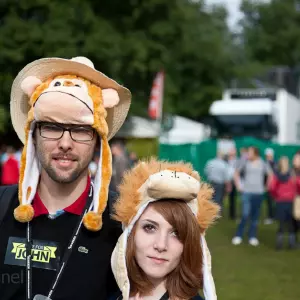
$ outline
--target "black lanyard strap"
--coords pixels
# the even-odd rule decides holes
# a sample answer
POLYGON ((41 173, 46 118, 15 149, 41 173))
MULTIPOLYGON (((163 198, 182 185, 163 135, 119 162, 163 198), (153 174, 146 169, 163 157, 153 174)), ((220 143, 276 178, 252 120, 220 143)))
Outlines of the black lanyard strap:
MULTIPOLYGON (((50 299, 54 292, 56 287, 58 284, 73 249, 73 247, 76 241, 82 224, 84 215, 89 211, 92 202, 93 194, 93 186, 91 183, 90 193, 83 212, 82 213, 77 224, 66 249, 56 276, 53 281, 52 286, 48 294, 48 298, 50 299)), ((31 225, 29 221, 27 224, 26 254, 26 300, 32 300, 32 262, 31 258, 32 242, 32 234, 31 225)))

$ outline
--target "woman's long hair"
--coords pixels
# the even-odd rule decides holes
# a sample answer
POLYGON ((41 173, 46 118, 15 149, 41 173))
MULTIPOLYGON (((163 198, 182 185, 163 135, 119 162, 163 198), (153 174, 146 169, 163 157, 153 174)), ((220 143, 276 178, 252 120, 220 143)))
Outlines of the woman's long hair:
MULTIPOLYGON (((199 289, 203 287, 202 260, 202 250, 200 242, 201 229, 196 219, 191 210, 185 202, 178 200, 165 199, 150 203, 148 207, 152 208, 162 215, 167 222, 177 231, 179 240, 183 243, 183 251, 181 259, 178 266, 166 277, 166 288, 169 294, 170 299, 190 299, 198 294, 199 289)), ((127 269, 130 282, 130 295, 134 297, 138 292, 141 296, 150 293, 153 287, 146 275, 139 266, 135 258, 135 244, 134 239, 137 222, 136 222, 130 235, 128 240, 126 256, 127 269)))

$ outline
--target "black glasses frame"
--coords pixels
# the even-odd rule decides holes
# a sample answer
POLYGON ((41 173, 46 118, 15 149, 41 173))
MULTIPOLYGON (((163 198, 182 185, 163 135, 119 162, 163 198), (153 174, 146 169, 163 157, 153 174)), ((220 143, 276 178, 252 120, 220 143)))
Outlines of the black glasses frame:
POLYGON ((49 140, 57 140, 61 139, 66 131, 69 132, 71 139, 76 142, 89 142, 93 140, 95 135, 95 130, 92 128, 91 127, 92 134, 91 138, 86 140, 78 140, 73 138, 72 134, 72 130, 80 128, 86 128, 82 126, 76 126, 68 127, 60 124, 43 122, 39 122, 38 124, 37 122, 37 128, 39 129, 39 133, 42 138, 49 140), (62 133, 61 133, 60 137, 56 138, 52 138, 46 137, 42 135, 42 131, 41 128, 45 125, 54 126, 59 128, 62 129, 62 133))

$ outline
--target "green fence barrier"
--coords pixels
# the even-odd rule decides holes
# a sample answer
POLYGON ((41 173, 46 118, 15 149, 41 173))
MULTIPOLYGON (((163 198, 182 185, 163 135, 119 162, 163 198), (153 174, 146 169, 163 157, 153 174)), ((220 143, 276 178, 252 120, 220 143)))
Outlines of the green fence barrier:
MULTIPOLYGON (((172 161, 177 161, 181 160, 192 163, 195 169, 205 178, 203 172, 205 165, 209 159, 213 159, 216 155, 217 149, 217 140, 213 139, 204 141, 199 144, 170 145, 166 144, 159 144, 159 158, 162 159, 172 161)), ((262 140, 257 139, 252 137, 242 137, 234 139, 237 150, 243 147, 256 146, 260 151, 261 155, 264 155, 265 148, 273 148, 275 155, 275 160, 278 160, 282 156, 288 156, 291 160, 295 153, 300 149, 300 145, 290 145, 282 146, 278 144, 262 140)))

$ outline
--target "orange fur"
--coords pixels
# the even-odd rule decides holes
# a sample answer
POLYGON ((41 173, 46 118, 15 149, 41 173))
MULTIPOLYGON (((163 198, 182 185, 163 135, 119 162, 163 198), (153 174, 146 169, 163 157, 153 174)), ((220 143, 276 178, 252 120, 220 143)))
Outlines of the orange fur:
MULTIPOLYGON (((198 173, 194 172, 191 164, 182 162, 176 162, 158 161, 152 158, 148 161, 145 161, 140 163, 130 171, 127 172, 123 178, 123 181, 119 187, 120 193, 119 198, 115 204, 114 208, 116 212, 114 219, 121 222, 127 227, 131 220, 136 214, 141 200, 138 190, 151 175, 163 170, 168 170, 186 173, 195 179, 200 180, 198 173)), ((207 229, 210 224, 212 224, 217 217, 219 209, 218 205, 211 201, 213 192, 212 188, 207 184, 203 184, 198 195, 198 202, 199 212, 197 218, 199 224, 203 231, 207 229)))
POLYGON ((83 223, 86 228, 91 231, 97 231, 101 229, 102 227, 102 216, 91 211, 84 216, 83 223))
POLYGON ((34 211, 32 206, 30 205, 19 205, 14 211, 14 216, 17 221, 24 223, 31 221, 34 215, 34 211))
POLYGON ((101 188, 99 197, 100 199, 99 200, 98 213, 101 214, 103 213, 106 207, 107 203, 109 184, 111 179, 112 169, 111 164, 112 166, 112 161, 111 154, 108 142, 106 137, 104 136, 102 140, 102 146, 101 144, 102 150, 102 166, 106 166, 102 168, 102 176, 101 188))
POLYGON ((28 113, 28 117, 26 125, 25 130, 26 141, 22 152, 21 159, 20 168, 19 183, 20 189, 19 187, 18 194, 19 201, 21 204, 22 194, 22 185, 24 178, 26 163, 26 159, 27 147, 28 139, 31 123, 34 119, 34 115, 32 107, 28 113))

